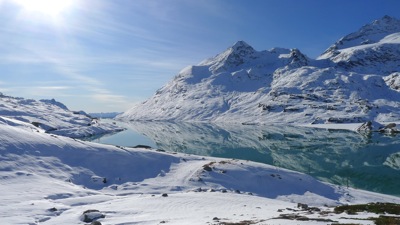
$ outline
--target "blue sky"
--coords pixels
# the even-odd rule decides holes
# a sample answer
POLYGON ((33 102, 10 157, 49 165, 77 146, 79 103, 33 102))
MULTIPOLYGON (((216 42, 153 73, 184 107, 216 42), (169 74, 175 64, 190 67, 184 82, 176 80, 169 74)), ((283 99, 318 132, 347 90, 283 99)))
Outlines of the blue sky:
POLYGON ((63 0, 70 4, 57 9, 53 8, 42 9, 55 0, 26 0, 32 2, 38 1, 35 7, 20 2, 25 0, 0 0, 0 92, 12 96, 37 99, 55 99, 64 103, 72 110, 84 110, 88 112, 100 112, 123 111, 148 98, 187 65, 194 65, 221 52, 239 40, 243 40, 258 50, 266 50, 274 47, 297 48, 311 58, 315 58, 341 37, 357 30, 363 25, 387 15, 400 19, 400 0, 195 0, 63 0))

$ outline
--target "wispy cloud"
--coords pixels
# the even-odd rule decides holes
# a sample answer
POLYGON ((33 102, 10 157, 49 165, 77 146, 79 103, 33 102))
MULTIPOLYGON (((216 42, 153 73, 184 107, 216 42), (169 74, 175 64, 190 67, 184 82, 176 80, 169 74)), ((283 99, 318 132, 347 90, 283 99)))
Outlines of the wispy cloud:
POLYGON ((42 98, 42 97, 49 98, 57 98, 70 96, 72 95, 65 91, 71 90, 74 88, 67 86, 29 86, 27 87, 21 87, 18 89, 22 89, 31 94, 28 95, 35 96, 42 98))
POLYGON ((1 93, 5 93, 10 92, 10 89, 6 82, 0 81, 0 91, 1 93))
POLYGON ((42 87, 37 87, 37 89, 46 90, 56 91, 59 90, 67 90, 72 88, 73 87, 65 86, 40 86, 42 87))
MULTIPOLYGON (((20 75, 12 76, 23 76, 28 80, 7 78, 15 82, 21 82, 19 86, 31 87, 26 89, 37 95, 76 96, 85 96, 85 100, 91 99, 101 105, 114 105, 119 104, 119 108, 125 108, 148 96, 151 91, 159 88, 181 69, 188 64, 195 64, 204 59, 199 52, 205 51, 194 43, 190 45, 184 44, 191 41, 189 36, 177 36, 183 30, 201 34, 203 28, 199 27, 193 30, 191 22, 184 19, 179 4, 184 2, 174 0, 175 4, 167 4, 163 1, 126 1, 122 4, 111 1, 78 1, 74 12, 59 20, 57 24, 52 23, 46 24, 46 21, 29 21, 16 19, 0 23, 0 42, 6 43, 0 47, 0 69, 13 68, 12 72, 21 71, 20 75), (40 85, 45 80, 44 76, 52 82, 46 85, 40 85), (118 77, 120 85, 110 77, 118 77), (56 83, 61 79, 65 83, 56 83), (132 82, 130 89, 128 82, 132 82), (36 81, 35 85, 29 84, 36 81)), ((217 14, 217 10, 204 4, 202 9, 217 14)), ((16 85, 10 88, 17 89, 16 85)))
POLYGON ((100 57, 84 57, 74 57, 72 52, 61 53, 33 46, 25 46, 24 51, 10 55, 0 55, 1 64, 7 64, 24 65, 24 67, 31 65, 43 65, 48 71, 50 67, 53 72, 53 84, 41 85, 39 81, 35 80, 28 81, 35 85, 26 85, 25 89, 20 86, 25 84, 21 83, 18 86, 14 86, 10 88, 0 88, 4 92, 21 92, 16 90, 22 90, 30 96, 66 97, 69 96, 74 97, 81 95, 85 95, 92 99, 93 102, 98 102, 98 105, 124 105, 117 108, 131 106, 126 96, 112 93, 111 89, 116 87, 110 87, 99 78, 95 78, 96 74, 90 75, 85 74, 91 66, 102 66, 110 60, 109 58, 103 59, 100 57), (69 85, 54 85, 58 79, 71 84, 69 85), (74 94, 72 95, 72 89, 74 94))
POLYGON ((76 70, 76 69, 64 64, 63 61, 53 60, 53 65, 54 63, 56 69, 63 75, 75 81, 80 84, 80 88, 84 87, 82 88, 89 92, 89 96, 95 101, 99 102, 99 104, 125 105, 130 104, 125 96, 114 94, 111 90, 107 89, 105 84, 99 80, 92 77, 87 76, 76 70))
POLYGON ((127 101, 126 97, 121 95, 117 95, 104 93, 97 93, 90 96, 92 97, 92 98, 101 102, 106 103, 112 103, 116 105, 121 104, 132 104, 132 103, 127 101))

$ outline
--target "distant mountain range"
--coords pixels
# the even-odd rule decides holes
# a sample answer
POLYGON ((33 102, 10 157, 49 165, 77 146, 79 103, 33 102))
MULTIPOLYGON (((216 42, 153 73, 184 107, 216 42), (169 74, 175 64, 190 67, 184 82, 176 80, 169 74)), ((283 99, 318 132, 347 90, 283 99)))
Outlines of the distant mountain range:
POLYGON ((122 113, 120 112, 102 112, 98 113, 89 113, 90 116, 96 118, 110 118, 110 119, 114 118, 118 115, 122 113))
POLYGON ((114 132, 123 130, 123 129, 115 125, 107 123, 102 123, 97 119, 90 116, 82 111, 71 111, 63 104, 53 99, 49 100, 41 100, 37 101, 32 99, 28 99, 9 96, 0 93, 0 122, 12 123, 19 124, 19 121, 31 124, 33 128, 43 132, 77 138, 86 137, 101 134, 114 132))
POLYGON ((316 59, 310 59, 297 49, 274 48, 270 50, 257 51, 243 41, 239 41, 223 52, 194 66, 188 66, 145 102, 135 106, 116 118, 124 120, 199 121, 246 123, 343 123, 373 121, 382 122, 400 121, 400 20, 388 16, 384 17, 362 27, 357 31, 342 38, 332 45, 316 59))

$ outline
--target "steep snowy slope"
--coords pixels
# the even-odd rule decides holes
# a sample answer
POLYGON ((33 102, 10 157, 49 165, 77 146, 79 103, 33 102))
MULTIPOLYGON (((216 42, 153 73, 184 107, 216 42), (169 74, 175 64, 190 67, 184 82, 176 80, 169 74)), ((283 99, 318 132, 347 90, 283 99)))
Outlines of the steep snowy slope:
POLYGON ((372 120, 380 122, 388 122, 400 119, 400 94, 398 90, 400 63, 400 20, 386 16, 365 26, 358 31, 343 38, 332 46, 317 60, 310 59, 296 49, 285 49, 277 48, 267 51, 257 51, 243 41, 239 41, 222 53, 195 66, 187 66, 172 80, 159 90, 148 100, 130 109, 118 118, 126 120, 172 120, 252 123, 328 123, 361 122, 372 120))
POLYGON ((113 132, 121 130, 119 127, 106 123, 102 123, 98 120, 90 117, 84 112, 75 112, 71 111, 63 104, 54 100, 42 100, 38 101, 30 99, 18 98, 4 95, 0 93, 0 116, 11 118, 32 124, 45 132, 72 137, 84 137, 99 134, 113 132))
POLYGON ((360 46, 351 47, 335 51, 334 55, 329 59, 338 64, 338 66, 342 67, 348 70, 355 71, 363 73, 376 73, 386 75, 400 70, 400 31, 386 36, 380 40, 376 43, 360 45, 360 46))
POLYGON ((343 37, 327 49, 319 58, 320 59, 330 58, 340 53, 340 50, 353 47, 371 44, 377 43, 387 36, 391 34, 400 32, 400 20, 386 15, 382 19, 376 20, 369 24, 365 25, 355 32, 350 34, 343 37))

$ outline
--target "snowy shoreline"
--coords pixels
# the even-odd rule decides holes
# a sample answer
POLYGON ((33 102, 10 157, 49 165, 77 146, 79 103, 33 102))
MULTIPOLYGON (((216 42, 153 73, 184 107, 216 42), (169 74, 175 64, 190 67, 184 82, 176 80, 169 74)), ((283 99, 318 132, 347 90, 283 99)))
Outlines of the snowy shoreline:
POLYGON ((88 224, 79 218, 85 210, 97 210, 106 217, 97 219, 103 224, 198 224, 249 221, 261 224, 326 224, 326 220, 313 220, 302 222, 297 220, 279 219, 282 214, 295 214, 311 218, 328 219, 334 221, 368 224, 372 221, 359 221, 354 218, 376 217, 376 214, 366 213, 356 216, 337 214, 332 212, 332 206, 373 202, 400 202, 400 198, 323 183, 308 175, 276 167, 248 161, 197 156, 178 153, 169 153, 156 150, 128 148, 97 144, 39 132, 37 128, 22 122, 18 124, 6 123, 3 119, 0 123, 0 151, 1 155, 0 176, 0 191, 7 194, 0 196, 0 215, 4 224, 88 224), (318 207, 321 211, 326 211, 326 215, 298 208, 298 203, 307 204, 307 207, 318 207))

